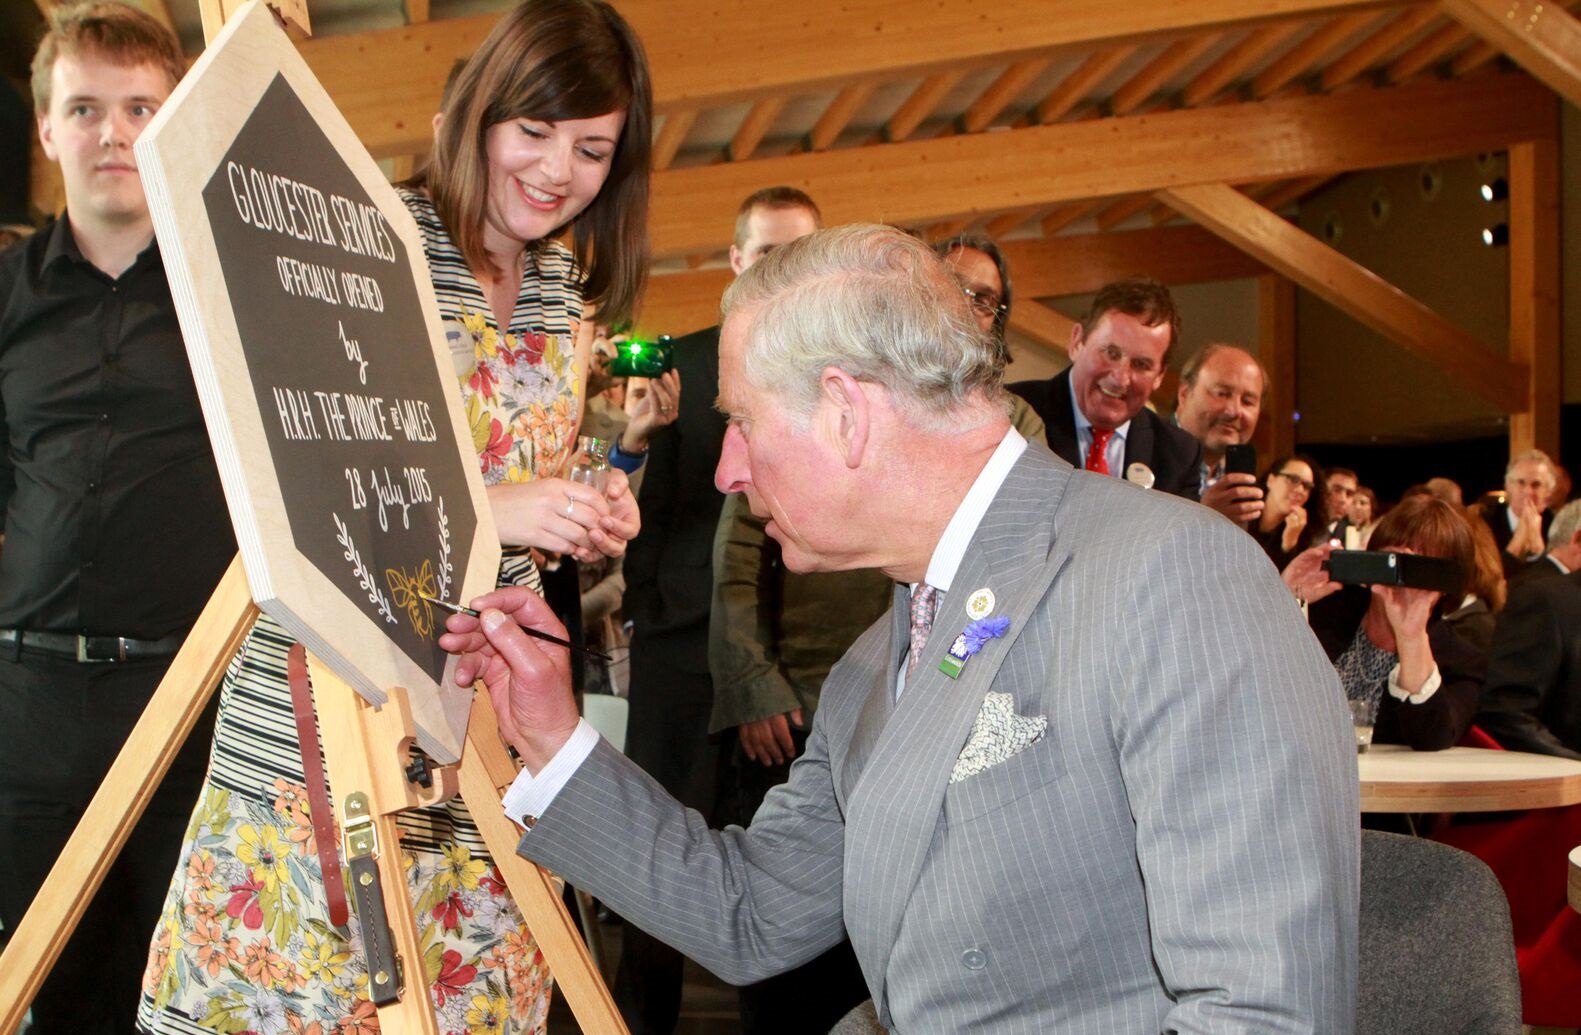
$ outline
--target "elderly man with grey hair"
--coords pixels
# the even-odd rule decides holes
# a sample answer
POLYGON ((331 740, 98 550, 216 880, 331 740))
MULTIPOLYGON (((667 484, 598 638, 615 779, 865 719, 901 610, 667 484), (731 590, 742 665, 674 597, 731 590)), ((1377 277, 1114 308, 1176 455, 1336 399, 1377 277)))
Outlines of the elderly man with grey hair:
POLYGON ((1332 1033, 1351 1031, 1357 978, 1358 806, 1353 743, 1335 676, 1255 542, 1202 507, 1072 467, 1010 428, 1001 399, 1001 362, 983 349, 960 287, 926 246, 891 228, 848 225, 775 250, 725 295, 719 404, 731 419, 716 482, 747 497, 795 571, 877 567, 896 581, 893 605, 829 673, 805 753, 746 829, 709 830, 577 718, 564 652, 525 637, 518 624, 557 632, 556 620, 533 594, 500 589, 474 601, 482 617, 454 617, 441 644, 463 655, 457 678, 486 682, 504 733, 526 763, 504 806, 527 829, 518 848, 733 982, 754 981, 810 958, 849 931, 882 1024, 896 1032, 1075 1033, 1157 1032, 1332 1033))

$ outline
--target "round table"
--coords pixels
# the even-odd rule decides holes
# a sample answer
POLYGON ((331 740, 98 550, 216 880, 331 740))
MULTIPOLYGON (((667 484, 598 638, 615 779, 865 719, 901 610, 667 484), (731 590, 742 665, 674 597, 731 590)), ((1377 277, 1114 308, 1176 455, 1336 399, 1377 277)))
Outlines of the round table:
POLYGON ((1403 745, 1375 745, 1358 756, 1361 812, 1390 813, 1482 812, 1554 807, 1581 803, 1581 761, 1527 753, 1455 746, 1439 752, 1416 752, 1403 745))

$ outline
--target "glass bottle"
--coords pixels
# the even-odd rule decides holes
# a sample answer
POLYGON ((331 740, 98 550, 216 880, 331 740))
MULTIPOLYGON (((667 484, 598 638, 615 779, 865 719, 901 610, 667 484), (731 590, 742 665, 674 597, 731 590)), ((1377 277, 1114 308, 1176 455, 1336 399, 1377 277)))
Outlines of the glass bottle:
POLYGON ((568 476, 570 481, 588 485, 602 493, 608 480, 610 468, 608 460, 608 441, 592 436, 580 436, 578 442, 578 450, 568 476))

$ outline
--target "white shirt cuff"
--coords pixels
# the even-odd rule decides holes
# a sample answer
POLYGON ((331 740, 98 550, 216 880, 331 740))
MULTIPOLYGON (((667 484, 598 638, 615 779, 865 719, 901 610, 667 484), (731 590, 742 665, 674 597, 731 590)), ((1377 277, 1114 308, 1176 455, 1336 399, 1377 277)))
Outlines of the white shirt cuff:
POLYGON ((502 798, 502 806, 508 817, 522 827, 529 828, 548 808, 554 799, 597 745, 600 734, 583 718, 569 739, 548 763, 535 776, 525 769, 518 774, 502 798))
POLYGON ((1399 684, 1401 666, 1397 663, 1390 672, 1387 687, 1389 694, 1396 699, 1412 704, 1422 704, 1432 697, 1442 684, 1441 674, 1436 664, 1418 692, 1409 695, 1399 684))

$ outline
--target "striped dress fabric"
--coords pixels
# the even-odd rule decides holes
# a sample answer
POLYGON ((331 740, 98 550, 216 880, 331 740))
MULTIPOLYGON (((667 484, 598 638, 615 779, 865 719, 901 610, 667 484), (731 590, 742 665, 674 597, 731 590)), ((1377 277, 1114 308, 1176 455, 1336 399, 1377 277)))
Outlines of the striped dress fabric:
MULTIPOLYGON (((224 676, 207 783, 194 811, 163 915, 154 936, 138 1016, 139 1027, 152 1033, 256 1032, 260 1035, 366 1035, 377 1031, 355 915, 345 933, 331 926, 312 831, 285 667, 291 637, 266 615, 259 619, 224 676)), ((575 403, 580 388, 570 345, 582 309, 571 255, 557 244, 528 257, 509 331, 499 333, 486 299, 423 194, 401 192, 421 231, 445 329, 482 467, 489 481, 529 480, 537 470, 553 472, 575 437, 575 403), (533 459, 555 466, 524 466, 533 459)), ((401 814, 402 848, 424 953, 422 964, 441 1032, 540 1033, 544 1029, 553 982, 463 803, 457 801, 401 814)), ((537 571, 526 552, 506 552, 499 581, 542 591, 537 571)))

